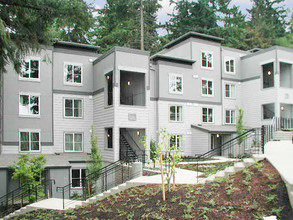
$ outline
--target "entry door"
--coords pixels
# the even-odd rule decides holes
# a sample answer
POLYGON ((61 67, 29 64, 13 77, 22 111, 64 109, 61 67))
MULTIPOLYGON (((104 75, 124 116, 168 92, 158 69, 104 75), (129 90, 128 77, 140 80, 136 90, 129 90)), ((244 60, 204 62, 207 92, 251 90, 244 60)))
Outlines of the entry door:
MULTIPOLYGON (((211 137, 211 150, 219 147, 222 145, 222 139, 221 135, 217 137, 217 135, 216 134, 212 134, 211 137)), ((219 156, 221 156, 221 149, 218 149, 216 154, 219 156)))

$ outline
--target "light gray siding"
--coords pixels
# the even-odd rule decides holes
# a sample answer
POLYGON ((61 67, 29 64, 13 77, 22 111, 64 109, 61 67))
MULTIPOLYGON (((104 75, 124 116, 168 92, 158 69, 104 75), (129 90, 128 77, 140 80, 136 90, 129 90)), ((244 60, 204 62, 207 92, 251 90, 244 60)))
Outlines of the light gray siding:
POLYGON ((0 178, 1 182, 0 187, 0 198, 6 194, 7 194, 7 190, 8 186, 7 187, 8 181, 8 173, 7 169, 0 169, 0 178))

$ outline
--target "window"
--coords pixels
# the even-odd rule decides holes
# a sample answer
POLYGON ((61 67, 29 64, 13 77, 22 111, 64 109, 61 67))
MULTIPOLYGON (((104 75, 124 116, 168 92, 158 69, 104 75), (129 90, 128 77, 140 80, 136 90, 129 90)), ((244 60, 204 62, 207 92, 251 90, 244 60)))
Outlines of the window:
POLYGON ((262 66, 263 72, 263 88, 267 88, 274 87, 274 63, 270 63, 266 64, 262 66))
POLYGON ((178 148, 181 148, 182 146, 182 135, 173 135, 172 137, 171 135, 170 142, 170 147, 175 146, 178 148))
POLYGON ((35 80, 39 80, 40 66, 40 60, 38 59, 26 59, 22 61, 21 70, 19 77, 21 79, 35 80))
POLYGON ((170 106, 169 118, 171 122, 172 121, 175 122, 182 121, 182 106, 170 106))
POLYGON ((36 116, 40 115, 39 107, 40 105, 40 97, 37 95, 32 95, 20 94, 19 99, 19 115, 24 116, 36 116))
POLYGON ((213 81, 209 80, 202 80, 202 95, 206 95, 211 96, 213 95, 213 81))
POLYGON ((212 69, 213 67, 213 54, 211 52, 203 51, 202 50, 201 57, 202 55, 202 60, 201 67, 204 68, 212 69))
POLYGON ((113 73, 111 72, 106 75, 107 91, 107 105, 109 105, 109 106, 113 104, 113 73))
POLYGON ((76 85, 81 85, 82 83, 82 65, 80 64, 65 64, 64 67, 64 76, 65 74, 64 82, 65 84, 76 85))
POLYGON ((107 148, 109 149, 113 149, 113 132, 112 128, 108 128, 104 129, 106 130, 106 138, 107 148))
POLYGON ((65 133, 65 152, 81 152, 83 149, 83 137, 82 133, 65 133))
POLYGON ((225 84, 225 97, 228 98, 235 98, 236 96, 236 88, 234 84, 225 84))
POLYGON ((71 174, 71 179, 72 187, 75 188, 79 188, 83 186, 84 186, 85 182, 86 181, 82 181, 85 179, 86 175, 86 169, 72 169, 71 174))
POLYGON ((83 107, 82 104, 82 100, 78 99, 65 99, 64 102, 65 109, 64 116, 70 118, 81 118, 82 116, 82 112, 83 107))
POLYGON ((182 94, 183 92, 183 76, 180 74, 169 74, 169 92, 175 94, 182 94))
POLYGON ((40 132, 30 131, 20 131, 19 133, 19 137, 20 151, 23 152, 39 152, 40 150, 40 132))
POLYGON ((231 74, 235 74, 235 59, 231 59, 227 58, 225 60, 225 72, 231 74))
POLYGON ((207 123, 213 123, 213 109, 211 108, 202 108, 202 122, 207 123))
POLYGON ((226 110, 226 116, 225 123, 228 124, 235 124, 236 122, 236 120, 235 115, 236 117, 235 112, 235 110, 226 110))
POLYGON ((262 105, 263 117, 263 119, 272 119, 275 115, 275 107, 274 103, 270 103, 272 104, 266 104, 262 105))

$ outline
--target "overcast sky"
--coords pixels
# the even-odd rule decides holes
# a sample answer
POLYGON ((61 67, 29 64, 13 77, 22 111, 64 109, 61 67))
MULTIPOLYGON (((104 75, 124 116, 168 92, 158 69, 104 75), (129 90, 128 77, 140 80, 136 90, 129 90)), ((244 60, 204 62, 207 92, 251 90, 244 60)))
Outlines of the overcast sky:
MULTIPOLYGON (((169 18, 168 13, 172 13, 173 11, 173 5, 170 6, 170 4, 169 0, 162 0, 160 1, 159 1, 162 6, 162 7, 158 12, 158 22, 164 23, 169 20, 170 16, 169 18)), ((252 3, 251 0, 232 0, 231 4, 233 5, 234 4, 238 6, 240 6, 240 8, 243 12, 243 13, 247 14, 246 8, 251 8, 252 3)), ((103 8, 106 2, 106 0, 85 0, 86 2, 94 4, 97 8, 103 8)), ((285 0, 284 3, 285 7, 291 10, 292 12, 293 8, 293 0, 285 0)), ((165 35, 164 31, 162 33, 158 33, 161 35, 165 35)))

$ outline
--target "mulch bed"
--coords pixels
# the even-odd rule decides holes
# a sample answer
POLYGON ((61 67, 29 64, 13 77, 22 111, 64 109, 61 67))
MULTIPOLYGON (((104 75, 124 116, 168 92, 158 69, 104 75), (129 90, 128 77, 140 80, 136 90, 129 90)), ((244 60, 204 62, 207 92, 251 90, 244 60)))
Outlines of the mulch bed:
POLYGON ((162 194, 159 185, 148 185, 131 188, 119 194, 109 197, 85 207, 77 209, 64 211, 35 211, 19 217, 16 219, 120 219, 219 219, 223 220, 228 219, 243 219, 247 220, 258 219, 262 219, 263 216, 278 215, 280 219, 293 219, 293 212, 289 202, 286 188, 278 173, 269 162, 265 161, 247 169, 243 172, 239 172, 232 176, 202 185, 177 185, 175 190, 167 194, 167 201, 162 201, 162 194))

